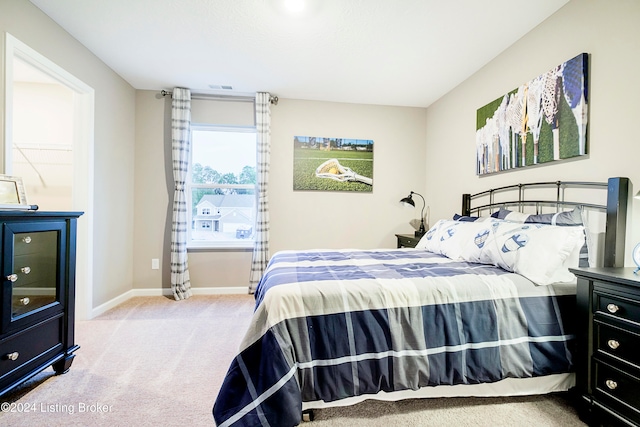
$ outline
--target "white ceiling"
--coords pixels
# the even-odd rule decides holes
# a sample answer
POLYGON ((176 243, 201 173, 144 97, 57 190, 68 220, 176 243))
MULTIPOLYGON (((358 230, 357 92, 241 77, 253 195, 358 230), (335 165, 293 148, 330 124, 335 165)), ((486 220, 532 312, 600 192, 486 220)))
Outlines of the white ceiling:
POLYGON ((288 98, 358 103, 426 107, 470 76, 570 0, 308 0, 305 9, 299 14, 287 14, 282 6, 283 0, 30 0, 39 8, 90 50, 136 89, 155 90, 187 87, 198 93, 221 93, 208 85, 230 85, 234 89, 223 93, 244 95, 258 91, 267 91, 282 98, 288 98))

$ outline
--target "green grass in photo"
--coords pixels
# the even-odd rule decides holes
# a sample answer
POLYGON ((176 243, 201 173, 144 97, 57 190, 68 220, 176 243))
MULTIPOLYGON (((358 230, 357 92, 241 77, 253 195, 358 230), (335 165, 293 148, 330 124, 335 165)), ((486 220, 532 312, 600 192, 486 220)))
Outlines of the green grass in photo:
POLYGON ((351 151, 333 150, 329 151, 313 149, 295 148, 294 153, 293 190, 345 191, 368 192, 372 192, 372 186, 361 182, 354 181, 346 182, 342 182, 327 178, 319 178, 315 176, 315 172, 318 167, 327 160, 336 158, 342 166, 349 168, 358 174, 368 178, 373 178, 373 152, 369 151, 351 151))

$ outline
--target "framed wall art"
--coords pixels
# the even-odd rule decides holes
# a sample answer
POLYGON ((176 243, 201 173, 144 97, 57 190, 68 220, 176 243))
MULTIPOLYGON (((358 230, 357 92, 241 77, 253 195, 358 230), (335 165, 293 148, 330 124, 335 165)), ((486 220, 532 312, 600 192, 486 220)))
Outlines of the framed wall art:
POLYGON ((303 191, 307 190, 336 191, 372 192, 373 184, 373 140, 363 139, 334 138, 305 136, 294 136, 294 160, 293 189, 303 191))
POLYGON ((477 174, 481 175, 534 165, 542 164, 587 154, 588 70, 588 53, 582 53, 511 91, 477 110, 476 132, 477 174))

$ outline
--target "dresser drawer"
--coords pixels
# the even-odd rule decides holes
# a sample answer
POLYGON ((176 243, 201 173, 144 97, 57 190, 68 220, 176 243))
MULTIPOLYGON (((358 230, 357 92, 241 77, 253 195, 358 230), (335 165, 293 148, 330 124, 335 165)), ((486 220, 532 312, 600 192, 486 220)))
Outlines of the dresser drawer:
POLYGON ((52 356, 56 351, 60 352, 62 348, 62 317, 56 317, 42 322, 7 337, 0 341, 0 384, 4 384, 6 379, 15 375, 20 375, 23 370, 28 370, 34 365, 43 362, 52 356))
POLYGON ((25 285, 37 282, 49 281, 51 286, 55 287, 57 271, 57 260, 52 257, 47 257, 39 255, 22 255, 14 257, 13 268, 12 273, 17 274, 17 279, 14 283, 15 286, 25 285))
POLYGON ((608 324, 596 321, 594 322, 596 338, 595 340, 596 346, 595 350, 610 356, 614 356, 634 365, 640 369, 640 353, 638 349, 640 346, 640 335, 634 332, 618 328, 608 324))
POLYGON ((56 307, 60 307, 60 304, 56 298, 55 289, 48 296, 42 292, 37 295, 16 295, 15 292, 12 298, 12 310, 11 314, 12 318, 18 317, 52 304, 56 304, 56 307))
POLYGON ((33 231, 35 232, 19 233, 15 233, 14 244, 14 254, 17 255, 44 253, 50 253, 53 247, 54 251, 57 245, 58 234, 57 231, 33 231))
POLYGON ((637 300, 633 300, 621 295, 614 295, 608 292, 604 292, 599 288, 595 288, 594 291, 595 306, 596 314, 599 312, 604 313, 617 319, 633 322, 640 325, 640 305, 637 300))
POLYGON ((640 408, 640 393, 637 392, 640 388, 640 378, 635 377, 601 361, 596 359, 594 363, 595 376, 594 381, 595 387, 594 392, 594 396, 601 404, 626 418, 633 420, 636 423, 640 423, 640 413, 636 408, 640 408))

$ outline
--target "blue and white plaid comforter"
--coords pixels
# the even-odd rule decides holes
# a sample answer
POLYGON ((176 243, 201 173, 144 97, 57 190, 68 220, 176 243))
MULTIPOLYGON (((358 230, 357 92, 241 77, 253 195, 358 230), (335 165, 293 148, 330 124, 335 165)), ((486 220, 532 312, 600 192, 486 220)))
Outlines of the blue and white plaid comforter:
POLYGON ((460 262, 417 249, 359 251, 343 250, 298 252, 282 251, 273 256, 257 288, 255 313, 238 354, 232 363, 213 408, 214 418, 218 426, 296 426, 301 420, 302 402, 333 401, 349 397, 433 386, 493 382, 508 378, 523 378, 570 372, 572 368, 571 350, 574 340, 572 322, 575 303, 575 286, 537 286, 521 276, 492 266, 460 262))

